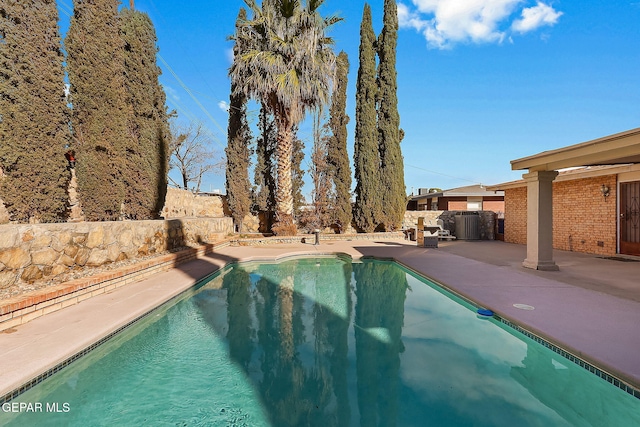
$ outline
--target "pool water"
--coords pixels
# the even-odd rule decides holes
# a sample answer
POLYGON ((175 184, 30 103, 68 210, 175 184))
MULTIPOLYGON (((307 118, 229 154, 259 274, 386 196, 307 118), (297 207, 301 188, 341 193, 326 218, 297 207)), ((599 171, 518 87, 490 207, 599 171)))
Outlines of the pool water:
POLYGON ((640 426, 640 400, 626 393, 494 319, 479 318, 474 308, 394 263, 370 260, 356 263, 340 258, 291 259, 280 263, 249 263, 230 266, 168 307, 158 309, 73 364, 18 397, 13 403, 41 403, 43 410, 18 413, 0 412, 0 425, 45 426, 397 426, 640 426))

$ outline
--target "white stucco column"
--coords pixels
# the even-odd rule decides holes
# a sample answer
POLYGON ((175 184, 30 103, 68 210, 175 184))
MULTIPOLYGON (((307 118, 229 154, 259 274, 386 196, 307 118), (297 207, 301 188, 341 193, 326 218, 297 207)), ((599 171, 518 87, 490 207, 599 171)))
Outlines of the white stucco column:
POLYGON ((552 201, 552 183, 558 174, 558 171, 536 171, 522 175, 527 184, 527 257, 523 263, 523 267, 539 270, 554 271, 559 269, 553 260, 553 228, 552 201))

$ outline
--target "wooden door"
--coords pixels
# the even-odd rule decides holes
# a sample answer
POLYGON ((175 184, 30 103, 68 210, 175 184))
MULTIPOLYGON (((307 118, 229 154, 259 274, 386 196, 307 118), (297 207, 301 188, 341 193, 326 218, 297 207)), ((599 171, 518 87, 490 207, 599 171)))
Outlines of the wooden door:
POLYGON ((620 184, 620 250, 621 254, 636 255, 640 255, 640 181, 635 182, 626 182, 620 184))

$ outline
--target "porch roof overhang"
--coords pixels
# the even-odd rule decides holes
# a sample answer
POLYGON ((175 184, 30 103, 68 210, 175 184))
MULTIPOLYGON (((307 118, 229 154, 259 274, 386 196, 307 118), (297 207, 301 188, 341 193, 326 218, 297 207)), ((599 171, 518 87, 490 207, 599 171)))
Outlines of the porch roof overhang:
POLYGON ((531 172, 538 171, 551 171, 566 168, 580 166, 611 165, 617 164, 640 163, 640 127, 631 130, 589 141, 545 152, 511 161, 511 170, 522 170, 527 169, 531 172))
MULTIPOLYGON (((558 175, 554 182, 570 181, 588 178, 619 174, 640 172, 640 163, 634 164, 610 165, 592 166, 573 168, 566 170, 560 170, 558 175)), ((525 187, 527 182, 523 179, 492 185, 485 188, 490 191, 494 191, 511 189, 525 187)))

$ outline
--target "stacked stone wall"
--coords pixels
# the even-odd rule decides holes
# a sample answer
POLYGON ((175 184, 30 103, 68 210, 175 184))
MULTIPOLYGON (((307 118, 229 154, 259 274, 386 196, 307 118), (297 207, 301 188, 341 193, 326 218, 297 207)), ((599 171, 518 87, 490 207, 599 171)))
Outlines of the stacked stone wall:
POLYGON ((187 246, 220 241, 233 231, 232 218, 195 218, 176 220, 63 223, 55 224, 26 224, 22 225, 10 224, 0 225, 0 289, 6 289, 21 282, 28 283, 43 279, 49 279, 85 267, 97 267, 119 261, 138 258, 187 246))
MULTIPOLYGON (((276 244, 305 243, 315 243, 315 234, 305 234, 303 235, 279 237, 275 236, 267 237, 239 238, 230 240, 231 246, 247 246, 258 247, 276 244)), ((395 232, 358 233, 348 234, 336 234, 331 231, 319 234, 319 239, 320 243, 340 241, 375 240, 404 239, 404 233, 399 231, 395 232)))
POLYGON ((229 211, 225 196, 219 195, 196 195, 190 191, 172 188, 168 188, 162 215, 165 218, 184 218, 193 217, 220 218, 225 216, 229 216, 229 211))

